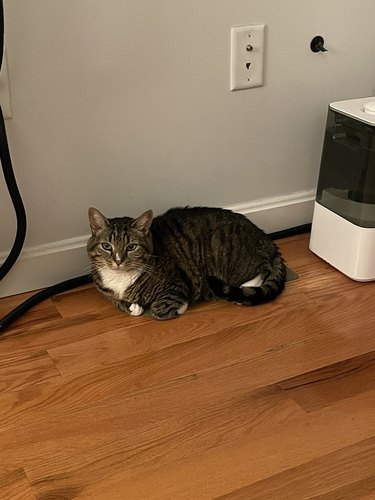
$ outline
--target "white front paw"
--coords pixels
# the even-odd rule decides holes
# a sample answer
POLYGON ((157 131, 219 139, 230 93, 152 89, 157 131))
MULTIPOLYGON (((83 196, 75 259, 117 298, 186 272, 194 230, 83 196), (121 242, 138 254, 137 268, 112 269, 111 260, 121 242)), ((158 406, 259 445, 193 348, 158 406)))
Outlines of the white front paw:
POLYGON ((130 315, 134 316, 138 316, 143 314, 144 310, 143 307, 138 304, 134 303, 129 306, 130 315))
POLYGON ((188 303, 187 302, 183 303, 177 310, 177 313, 180 315, 184 313, 187 309, 188 307, 188 303))

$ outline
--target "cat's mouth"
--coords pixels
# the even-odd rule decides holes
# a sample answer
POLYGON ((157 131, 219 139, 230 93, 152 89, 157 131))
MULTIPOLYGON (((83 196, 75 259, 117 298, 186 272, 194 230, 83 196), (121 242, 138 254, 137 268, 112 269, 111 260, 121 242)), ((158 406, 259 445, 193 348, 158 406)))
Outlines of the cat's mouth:
POLYGON ((113 263, 109 265, 110 269, 117 271, 124 271, 128 270, 126 266, 127 265, 122 264, 122 263, 119 265, 115 264, 117 263, 113 263))
POLYGON ((124 262, 118 265, 117 263, 113 262, 107 262, 107 267, 112 271, 119 273, 129 273, 138 272, 144 270, 138 265, 133 264, 135 263, 124 263, 124 262))

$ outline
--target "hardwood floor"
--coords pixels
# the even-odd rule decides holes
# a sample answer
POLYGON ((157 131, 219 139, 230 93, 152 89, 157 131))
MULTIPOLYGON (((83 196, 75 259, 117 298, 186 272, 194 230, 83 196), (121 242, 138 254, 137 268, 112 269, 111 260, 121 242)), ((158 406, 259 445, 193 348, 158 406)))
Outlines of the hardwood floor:
MULTIPOLYGON (((117 311, 91 285, 70 291, 41 303, 18 321, 0 339, 0 499, 195 499, 375 499, 375 283, 357 283, 347 278, 308 251, 308 234, 280 240, 279 245, 290 268, 299 274, 299 279, 289 282, 284 293, 274 302, 252 308, 221 302, 203 304, 192 308, 176 320, 161 323, 144 316, 131 317, 117 311)), ((22 297, 0 299, 0 316, 22 301, 22 297)))

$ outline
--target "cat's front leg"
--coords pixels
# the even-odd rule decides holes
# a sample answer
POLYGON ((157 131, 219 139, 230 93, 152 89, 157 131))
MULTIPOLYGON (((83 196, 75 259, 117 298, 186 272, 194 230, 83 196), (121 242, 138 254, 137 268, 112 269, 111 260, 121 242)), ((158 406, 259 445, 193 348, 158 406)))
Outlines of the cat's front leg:
POLYGON ((171 297, 167 295, 159 297, 151 304, 150 311, 152 315, 155 319, 161 320, 165 320, 172 319, 184 313, 188 307, 188 302, 186 298, 180 297, 182 298, 171 297))
POLYGON ((119 301, 117 300, 112 302, 122 311, 126 312, 131 315, 134 316, 139 316, 143 314, 144 310, 144 308, 140 305, 136 303, 131 303, 124 301, 119 301))

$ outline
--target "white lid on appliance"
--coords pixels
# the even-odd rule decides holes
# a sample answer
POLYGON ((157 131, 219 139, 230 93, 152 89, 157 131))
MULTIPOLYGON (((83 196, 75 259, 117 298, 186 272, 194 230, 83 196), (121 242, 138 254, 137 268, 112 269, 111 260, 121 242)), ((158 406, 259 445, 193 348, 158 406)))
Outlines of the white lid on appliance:
POLYGON ((365 113, 374 114, 375 116, 375 99, 374 101, 370 101, 364 104, 363 108, 364 108, 365 113))
POLYGON ((353 118, 370 125, 375 126, 375 97, 368 97, 366 98, 354 99, 342 101, 331 103, 329 107, 333 110, 341 113, 345 115, 353 118))

